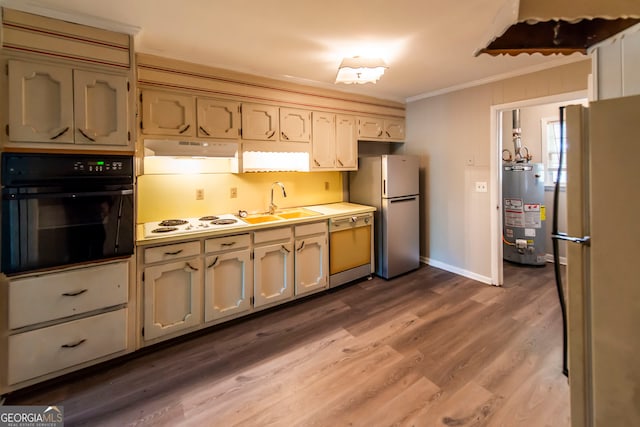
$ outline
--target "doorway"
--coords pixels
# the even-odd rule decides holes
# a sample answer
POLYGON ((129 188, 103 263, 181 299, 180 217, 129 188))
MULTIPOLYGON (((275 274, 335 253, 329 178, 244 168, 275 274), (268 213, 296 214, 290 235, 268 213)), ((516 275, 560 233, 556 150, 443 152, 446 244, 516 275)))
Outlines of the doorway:
MULTIPOLYGON (((515 109, 520 111, 521 135, 521 144, 527 148, 532 158, 531 162, 545 164, 545 186, 544 201, 546 209, 546 224, 545 250, 548 258, 552 253, 551 238, 551 217, 553 205, 553 180, 556 174, 547 171, 549 165, 553 163, 553 150, 545 134, 548 127, 556 125, 560 106, 586 102, 587 94, 586 90, 558 95, 491 106, 491 145, 492 151, 490 168, 491 172, 491 206, 495 207, 491 214, 491 257, 492 267, 491 272, 492 284, 502 287, 504 280, 503 255, 503 222, 502 177, 503 149, 509 149, 513 154, 512 139, 512 113, 515 109)), ((561 192, 560 215, 564 207, 562 201, 564 194, 561 192)), ((564 224, 560 223, 558 227, 562 228, 564 224)))

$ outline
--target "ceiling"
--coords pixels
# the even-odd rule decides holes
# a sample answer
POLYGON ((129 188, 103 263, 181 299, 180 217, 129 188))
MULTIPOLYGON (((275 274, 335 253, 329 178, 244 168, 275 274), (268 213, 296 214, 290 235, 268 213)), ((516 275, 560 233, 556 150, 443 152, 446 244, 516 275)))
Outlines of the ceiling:
POLYGON ((399 101, 425 96, 479 81, 488 81, 498 76, 511 75, 584 59, 582 55, 561 56, 523 55, 512 57, 472 56, 486 35, 493 19, 504 0, 209 0, 0 0, 3 5, 72 21, 115 29, 120 24, 140 28, 135 37, 137 51, 268 77, 399 101), (342 57, 374 55, 382 56, 390 67, 377 84, 353 85, 334 85, 336 73, 342 57))

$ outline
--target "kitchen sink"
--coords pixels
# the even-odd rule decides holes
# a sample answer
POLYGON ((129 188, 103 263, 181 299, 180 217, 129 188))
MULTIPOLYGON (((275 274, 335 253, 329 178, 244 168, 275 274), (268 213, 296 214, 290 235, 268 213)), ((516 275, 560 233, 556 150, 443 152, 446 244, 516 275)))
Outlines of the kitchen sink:
POLYGON ((251 224, 258 224, 275 221, 282 220, 283 218, 273 215, 259 215, 255 216, 248 216, 244 218, 242 218, 243 221, 248 223, 251 224))
POLYGON ((294 210, 276 213, 277 216, 284 219, 291 219, 302 218, 321 215, 320 213, 308 210, 302 209, 298 209, 294 210))

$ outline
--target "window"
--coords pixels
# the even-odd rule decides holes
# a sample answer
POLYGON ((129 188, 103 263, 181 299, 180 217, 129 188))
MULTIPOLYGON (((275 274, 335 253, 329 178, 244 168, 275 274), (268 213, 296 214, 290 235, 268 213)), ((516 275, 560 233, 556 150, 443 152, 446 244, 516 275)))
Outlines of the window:
MULTIPOLYGON (((554 186, 557 179, 560 156, 560 122, 558 117, 541 118, 542 133, 542 144, 545 172, 545 186, 554 186)), ((561 186, 566 185, 566 125, 562 132, 565 136, 565 143, 563 149, 563 162, 560 177, 560 182, 561 186)))

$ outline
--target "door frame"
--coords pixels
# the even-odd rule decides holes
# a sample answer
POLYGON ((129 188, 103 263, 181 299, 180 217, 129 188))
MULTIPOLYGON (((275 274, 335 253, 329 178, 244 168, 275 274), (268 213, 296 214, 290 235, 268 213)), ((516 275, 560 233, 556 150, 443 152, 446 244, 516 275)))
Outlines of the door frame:
POLYGON ((491 236, 491 285, 502 286, 503 282, 503 266, 502 261, 503 257, 502 234, 503 225, 501 212, 502 176, 502 151, 503 147, 502 132, 502 112, 519 108, 530 107, 561 102, 568 102, 580 99, 588 98, 588 90, 577 91, 501 104, 491 105, 490 110, 490 139, 491 143, 490 176, 491 236))

